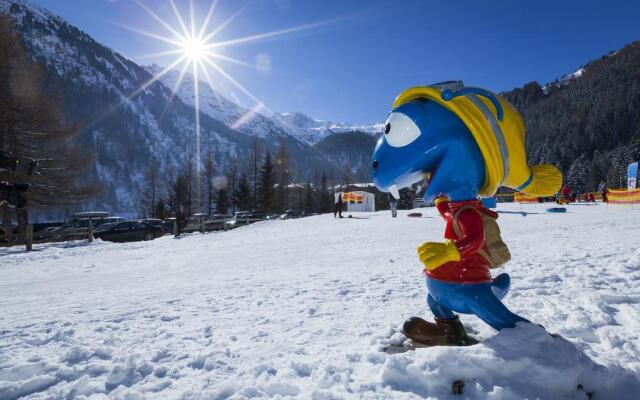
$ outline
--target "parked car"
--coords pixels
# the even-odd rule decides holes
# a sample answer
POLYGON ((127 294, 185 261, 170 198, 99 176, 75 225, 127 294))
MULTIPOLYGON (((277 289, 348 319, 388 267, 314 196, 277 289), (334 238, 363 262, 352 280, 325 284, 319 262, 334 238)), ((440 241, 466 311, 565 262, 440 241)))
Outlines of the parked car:
POLYGON ((152 240, 163 235, 164 233, 162 227, 153 225, 140 221, 125 221, 105 224, 97 228, 94 232, 94 237, 99 238, 103 240, 115 242, 125 242, 145 240, 152 240))
POLYGON ((205 228, 204 225, 206 218, 206 213, 195 213, 192 217, 188 219, 187 224, 182 231, 184 233, 196 232, 201 230, 205 228))
POLYGON ((166 229, 166 225, 164 221, 160 219, 155 219, 152 218, 148 219, 144 219, 140 221, 142 222, 159 228, 162 230, 163 234, 169 233, 170 230, 166 229))
POLYGON ((288 219, 292 219, 299 218, 303 216, 301 211, 293 209, 290 209, 285 211, 285 213, 280 215, 279 218, 283 220, 288 219))
POLYGON ((47 238, 49 232, 62 226, 64 224, 61 222, 51 222, 47 223, 33 223, 33 240, 43 240, 47 238))
POLYGON ((177 218, 172 217, 171 218, 167 218, 163 220, 162 221, 162 226, 165 233, 174 234, 174 226, 176 219, 177 218))
POLYGON ((72 240, 83 239, 87 237, 90 222, 94 230, 104 224, 119 222, 124 220, 123 218, 110 216, 109 212, 84 212, 73 214, 68 222, 56 228, 46 228, 38 236, 43 239, 64 240, 72 240))
POLYGON ((240 211, 235 213, 233 219, 226 222, 228 229, 246 225, 256 222, 261 221, 268 219, 266 213, 259 211, 240 211))
POLYGON ((224 230, 226 226, 226 222, 231 219, 227 215, 221 214, 213 214, 208 218, 204 221, 204 225, 206 231, 215 231, 224 230))
MULTIPOLYGON (((5 231, 3 227, 1 225, 0 227, 0 243, 7 243, 7 241, 5 238, 5 231)), ((15 239, 15 235, 17 235, 17 226, 12 226, 11 232, 15 239)))

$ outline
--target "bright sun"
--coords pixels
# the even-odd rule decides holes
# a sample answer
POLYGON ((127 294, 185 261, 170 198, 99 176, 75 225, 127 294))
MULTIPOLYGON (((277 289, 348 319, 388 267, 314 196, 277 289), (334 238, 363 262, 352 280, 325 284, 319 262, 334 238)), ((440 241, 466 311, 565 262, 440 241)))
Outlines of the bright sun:
POLYGON ((184 53, 190 60, 194 61, 198 61, 204 58, 208 54, 207 48, 207 44, 200 39, 196 37, 190 37, 183 41, 181 46, 184 53))
MULTIPOLYGON (((129 97, 133 98, 152 84, 174 69, 180 70, 172 91, 175 94, 188 71, 193 75, 193 99, 195 115, 195 134, 196 140, 195 153, 195 159, 200 161, 200 114, 199 81, 203 77, 220 103, 210 72, 214 72, 227 81, 249 98, 256 102, 256 107, 248 111, 233 124, 234 130, 246 123, 256 114, 256 110, 263 109, 269 111, 265 104, 231 76, 217 61, 223 61, 246 67, 257 68, 254 64, 241 61, 226 55, 221 54, 221 50, 228 47, 257 41, 315 28, 334 23, 344 18, 339 18, 312 23, 279 30, 220 41, 214 40, 217 34, 233 21, 245 8, 242 8, 225 20, 213 27, 211 25, 213 14, 218 0, 212 0, 208 11, 201 23, 197 23, 193 6, 193 0, 189 0, 189 18, 184 18, 177 7, 174 0, 168 0, 173 11, 177 24, 171 24, 163 19, 151 9, 139 0, 134 1, 169 32, 171 36, 164 36, 142 30, 135 27, 123 26, 125 28, 171 45, 169 50, 141 57, 153 58, 171 56, 175 58, 170 64, 151 79, 135 90, 129 97)), ((200 198, 200 176, 201 162, 196 162, 196 177, 197 203, 200 198)))

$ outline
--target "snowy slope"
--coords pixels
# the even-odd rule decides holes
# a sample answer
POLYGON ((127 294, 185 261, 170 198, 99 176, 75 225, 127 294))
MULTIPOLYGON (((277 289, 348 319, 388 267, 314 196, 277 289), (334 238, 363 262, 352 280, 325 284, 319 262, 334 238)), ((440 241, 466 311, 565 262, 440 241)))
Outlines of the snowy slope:
POLYGON ((568 214, 545 214, 543 206, 500 205, 500 224, 515 258, 503 269, 512 275, 513 288, 505 300, 508 307, 570 341, 550 336, 536 326, 524 325, 498 334, 471 315, 462 318, 473 334, 487 341, 468 348, 436 348, 389 356, 379 350, 382 343, 408 315, 432 316, 425 308, 423 280, 415 252, 417 243, 442 238, 443 223, 431 209, 423 209, 424 218, 391 218, 386 211, 338 221, 328 214, 297 220, 265 222, 228 232, 188 236, 178 240, 168 237, 149 242, 127 244, 57 245, 37 246, 35 252, 27 254, 18 249, 0 249, 0 397, 4 400, 24 395, 34 399, 79 397, 89 394, 112 398, 220 399, 229 398, 373 399, 464 398, 450 395, 453 380, 464 379, 465 399, 587 399, 586 391, 594 393, 592 399, 635 399, 640 390, 640 322, 640 251, 636 245, 640 230, 640 210, 570 205, 568 214))

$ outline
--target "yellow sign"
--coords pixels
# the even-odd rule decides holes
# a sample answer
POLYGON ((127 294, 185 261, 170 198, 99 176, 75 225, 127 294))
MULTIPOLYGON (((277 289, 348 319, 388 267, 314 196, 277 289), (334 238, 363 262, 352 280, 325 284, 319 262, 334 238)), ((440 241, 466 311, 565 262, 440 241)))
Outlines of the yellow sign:
POLYGON ((629 190, 625 189, 621 189, 617 190, 613 189, 609 189, 607 195, 607 199, 608 203, 617 204, 640 204, 640 189, 629 190))
POLYGON ((343 195, 343 201, 352 204, 359 204, 363 203, 364 196, 360 194, 357 194, 349 192, 345 192, 343 195))
POLYGON ((518 192, 514 193, 514 200, 519 203, 538 203, 538 197, 530 196, 522 192, 518 192))

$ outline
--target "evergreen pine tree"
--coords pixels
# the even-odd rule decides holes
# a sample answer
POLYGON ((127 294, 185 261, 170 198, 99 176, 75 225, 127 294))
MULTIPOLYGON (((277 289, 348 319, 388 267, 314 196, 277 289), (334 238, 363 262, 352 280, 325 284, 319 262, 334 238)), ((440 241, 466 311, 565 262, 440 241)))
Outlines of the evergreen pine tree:
POLYGON ((229 162, 227 173, 227 181, 228 187, 226 188, 227 192, 228 199, 229 205, 234 213, 235 213, 237 205, 237 200, 236 196, 237 192, 238 177, 239 167, 239 163, 237 158, 233 157, 229 162))
POLYGON ((268 151, 260 168, 259 173, 259 179, 258 192, 259 206, 261 210, 267 213, 273 211, 274 193, 274 185, 275 181, 274 170, 274 166, 272 160, 271 153, 268 151))
POLYGON ((190 177, 188 171, 186 171, 178 175, 172 188, 171 199, 172 197, 172 207, 177 223, 178 230, 177 234, 179 235, 186 226, 189 218, 190 196, 189 192, 190 186, 189 179, 190 177))
POLYGON ((351 168, 348 162, 344 165, 342 177, 342 182, 344 186, 348 186, 352 184, 353 182, 353 178, 351 168))
POLYGON ((226 188, 222 188, 218 189, 216 197, 216 204, 217 212, 221 214, 225 214, 226 216, 229 206, 229 198, 227 188, 225 187, 226 188))
POLYGON ((214 176, 215 172, 213 160, 213 155, 211 149, 209 149, 206 156, 205 165, 205 177, 206 199, 206 205, 207 215, 211 215, 214 201, 214 195, 215 195, 213 183, 214 176))
POLYGON ((251 174, 252 196, 253 194, 252 203, 252 208, 257 210, 258 204, 258 197, 259 189, 258 191, 259 181, 259 167, 260 151, 259 144, 257 136, 254 136, 253 138, 251 150, 251 174))
POLYGON ((640 125, 639 125, 635 133, 632 137, 629 145, 630 155, 633 163, 634 162, 640 162, 640 125))
POLYGON ((154 213, 157 202, 160 196, 159 189, 159 171, 157 162, 155 160, 150 162, 149 166, 145 174, 144 182, 141 194, 140 195, 140 207, 139 214, 142 218, 146 218, 150 216, 154 213))
POLYGON ((252 195, 249 183, 247 176, 243 173, 240 177, 236 191, 236 195, 234 196, 236 199, 238 209, 245 211, 250 209, 252 205, 252 195))
POLYGON ((570 189, 578 193, 581 193, 585 191, 585 185, 587 176, 589 176, 590 165, 587 160, 586 155, 583 153, 580 157, 573 162, 570 167, 567 174, 567 184, 569 185, 570 189))
POLYGON ((315 207, 315 198, 314 200, 315 194, 312 186, 309 182, 304 185, 304 194, 302 207, 304 211, 310 212, 314 212, 316 208, 315 207))
POLYGON ((289 167, 290 164, 289 159, 290 158, 284 138, 282 138, 279 143, 276 155, 276 170, 278 183, 277 198, 275 208, 281 212, 285 212, 288 207, 288 188, 290 172, 289 167))
POLYGON ((588 192, 597 191, 601 184, 606 181, 606 168, 603 162, 603 158, 601 153, 597 149, 592 156, 590 174, 587 181, 587 185, 586 189, 588 192))
POLYGON ((161 198, 156 202, 152 215, 153 218, 161 219, 163 220, 168 217, 167 210, 167 206, 165 200, 161 198))
POLYGON ((325 172, 323 171, 321 178, 320 188, 319 195, 319 204, 317 208, 318 212, 323 213, 330 212, 332 205, 332 197, 331 199, 332 194, 329 190, 327 182, 327 177, 325 172))

